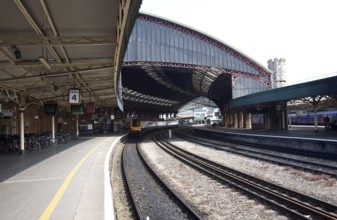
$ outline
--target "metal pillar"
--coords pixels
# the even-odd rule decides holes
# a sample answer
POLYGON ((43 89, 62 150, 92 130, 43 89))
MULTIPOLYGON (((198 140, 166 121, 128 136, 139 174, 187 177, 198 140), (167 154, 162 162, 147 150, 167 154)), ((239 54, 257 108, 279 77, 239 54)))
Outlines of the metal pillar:
POLYGON ((170 128, 169 130, 169 137, 171 140, 172 136, 172 132, 170 128))
POLYGON ((52 140, 54 144, 56 140, 55 137, 55 115, 52 115, 52 140))
POLYGON ((245 110, 242 114, 243 119, 242 117, 243 123, 243 128, 247 128, 247 113, 245 110))
POLYGON ((234 118, 233 119, 234 122, 232 123, 234 124, 233 128, 238 128, 238 120, 239 122, 238 118, 239 116, 237 112, 236 111, 233 115, 234 118))
POLYGON ((247 127, 245 127, 251 129, 252 127, 251 117, 251 113, 247 113, 247 127))
POLYGON ((232 114, 234 113, 230 112, 228 114, 228 127, 231 127, 229 128, 233 127, 233 115, 232 114))
POLYGON ((226 113, 225 118, 225 127, 227 127, 228 128, 230 124, 229 117, 229 113, 226 113))
POLYGON ((315 132, 316 134, 318 131, 318 126, 317 113, 317 109, 315 106, 314 111, 314 118, 315 132))
POLYGON ((22 110, 20 110, 20 154, 24 154, 25 150, 24 135, 24 111, 22 110))
POLYGON ((239 119, 238 124, 238 128, 244 128, 244 116, 243 112, 239 112, 238 115, 238 121, 239 119))
POLYGON ((281 115, 282 119, 281 117, 282 125, 281 129, 284 130, 286 129, 285 112, 284 110, 281 111, 281 115))
POLYGON ((236 124, 236 114, 233 112, 231 112, 231 127, 234 128, 235 128, 236 124))
POLYGON ((76 137, 79 137, 79 117, 80 116, 76 115, 76 137))
POLYGON ((265 122, 266 125, 265 128, 266 129, 270 130, 271 128, 271 120, 270 116, 271 118, 271 113, 262 113, 264 114, 265 122))

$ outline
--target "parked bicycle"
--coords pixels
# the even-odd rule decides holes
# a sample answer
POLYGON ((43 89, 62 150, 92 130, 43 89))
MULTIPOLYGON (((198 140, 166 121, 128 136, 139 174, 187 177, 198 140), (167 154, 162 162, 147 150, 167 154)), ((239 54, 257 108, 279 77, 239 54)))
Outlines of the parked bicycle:
POLYGON ((19 148, 19 140, 18 136, 13 136, 3 135, 1 136, 0 137, 0 153, 18 153, 20 149, 19 148))
MULTIPOLYGON (((64 131, 62 132, 57 132, 55 135, 55 139, 52 138, 52 136, 51 132, 47 132, 38 134, 25 134, 24 140, 24 144, 25 152, 29 153, 35 151, 39 151, 39 150, 47 148, 51 146, 55 146, 59 144, 65 144, 77 138, 75 132, 68 131, 64 131)), ((0 153, 16 153, 20 152, 20 140, 19 136, 15 135, 1 135, 0 138, 0 153)))

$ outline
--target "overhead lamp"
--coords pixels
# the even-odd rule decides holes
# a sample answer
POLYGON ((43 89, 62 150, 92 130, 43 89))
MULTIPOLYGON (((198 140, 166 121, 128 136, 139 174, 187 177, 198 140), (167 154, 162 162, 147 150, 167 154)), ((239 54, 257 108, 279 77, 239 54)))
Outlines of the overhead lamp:
POLYGON ((16 60, 20 61, 22 57, 21 54, 21 52, 17 47, 13 46, 12 48, 14 51, 14 53, 16 60))
POLYGON ((48 69, 50 70, 52 68, 48 62, 42 57, 40 57, 38 58, 41 63, 48 69))

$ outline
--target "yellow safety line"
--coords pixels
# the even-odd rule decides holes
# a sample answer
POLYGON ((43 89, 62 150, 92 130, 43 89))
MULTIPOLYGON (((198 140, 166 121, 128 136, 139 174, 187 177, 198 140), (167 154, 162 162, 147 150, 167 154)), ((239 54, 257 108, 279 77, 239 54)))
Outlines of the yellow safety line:
POLYGON ((52 213, 65 192, 73 177, 81 166, 92 153, 102 144, 105 140, 104 140, 96 146, 89 152, 86 155, 73 169, 66 178, 54 197, 39 219, 41 220, 45 220, 49 219, 52 213))

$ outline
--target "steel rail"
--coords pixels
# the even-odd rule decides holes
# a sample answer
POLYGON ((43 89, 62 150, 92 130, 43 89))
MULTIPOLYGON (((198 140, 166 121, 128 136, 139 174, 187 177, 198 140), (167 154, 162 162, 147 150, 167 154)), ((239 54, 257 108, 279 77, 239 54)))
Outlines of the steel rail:
MULTIPOLYGON (((176 200, 179 205, 180 209, 184 211, 184 213, 188 215, 190 220, 191 219, 195 219, 199 220, 203 219, 189 204, 185 202, 183 198, 176 192, 169 187, 161 177, 157 175, 151 167, 144 158, 144 154, 140 149, 138 144, 134 144, 136 145, 137 152, 142 163, 147 171, 156 181, 159 187, 162 188, 171 199, 173 202, 173 197, 175 201, 176 200)), ((139 219, 144 219, 142 213, 144 213, 143 208, 144 210, 144 207, 140 207, 137 203, 137 198, 135 198, 133 194, 131 189, 129 187, 129 194, 130 194, 136 211, 139 219)), ((124 152, 125 146, 123 150, 122 162, 124 175, 128 186, 128 188, 130 184, 127 172, 126 161, 127 160, 124 152)))
MULTIPOLYGON (((209 140, 208 136, 201 135, 197 136, 190 133, 191 136, 184 134, 179 134, 179 137, 190 141, 196 143, 206 145, 206 146, 226 151, 248 157, 266 161, 276 163, 283 165, 289 166, 316 173, 324 174, 332 176, 337 177, 337 167, 335 166, 308 161, 297 159, 286 157, 270 153, 262 152, 258 152, 253 150, 237 148, 237 147, 226 146, 220 143, 215 143, 215 140, 209 140), (312 166, 315 166, 319 168, 312 168, 306 167, 302 165, 289 163, 281 161, 263 157, 264 156, 272 157, 297 163, 300 163, 312 166), (332 170, 336 170, 334 171, 322 170, 321 168, 332 170), (253 154, 258 154, 263 156, 251 155, 253 154), (221 145, 219 146, 215 146, 213 145, 221 145)), ((250 146, 248 142, 244 146, 250 146)))
POLYGON ((337 206, 334 205, 282 187, 240 172, 229 168, 206 159, 177 147, 166 141, 161 137, 156 136, 154 139, 156 143, 166 151, 182 160, 207 173, 217 179, 218 179, 238 188, 251 195, 256 196, 269 204, 273 205, 298 219, 309 219, 309 216, 326 219, 337 220, 337 206))

